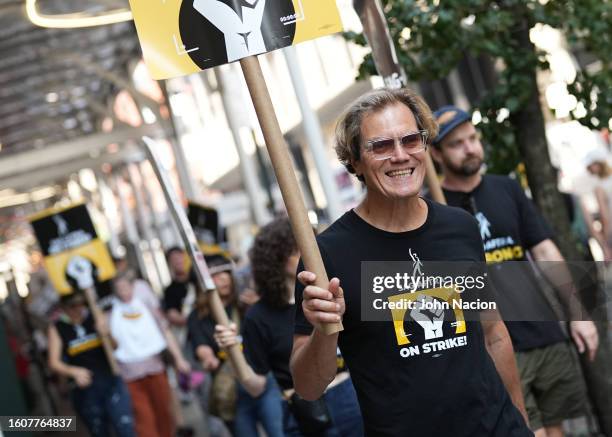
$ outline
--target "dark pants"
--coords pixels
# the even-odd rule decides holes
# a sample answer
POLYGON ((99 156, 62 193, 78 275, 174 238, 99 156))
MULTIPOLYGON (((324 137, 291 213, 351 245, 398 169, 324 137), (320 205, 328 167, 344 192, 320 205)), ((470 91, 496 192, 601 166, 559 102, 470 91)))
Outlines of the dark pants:
POLYGON ((83 389, 79 388, 74 389, 72 395, 74 408, 93 437, 106 437, 110 435, 108 424, 110 423, 117 437, 135 437, 134 426, 130 397, 125 384, 119 377, 105 374, 94 374, 91 385, 83 389))
MULTIPOLYGON (((348 379, 328 390, 324 395, 324 398, 332 420, 333 424, 321 437, 362 437, 364 434, 362 417, 355 390, 351 380, 348 379)), ((296 421, 294 417, 290 412, 287 402, 283 401, 284 432, 287 437, 302 437, 296 421)))

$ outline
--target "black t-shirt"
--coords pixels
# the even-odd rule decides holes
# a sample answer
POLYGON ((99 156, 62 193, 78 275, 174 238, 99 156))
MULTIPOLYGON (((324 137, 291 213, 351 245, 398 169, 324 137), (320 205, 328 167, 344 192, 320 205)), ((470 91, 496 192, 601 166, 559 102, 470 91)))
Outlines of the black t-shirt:
MULTIPOLYGON (((216 356, 220 359, 226 359, 227 357, 226 353, 219 348, 214 338, 215 327, 217 323, 211 315, 200 318, 198 315, 197 310, 193 310, 189 315, 187 320, 188 338, 192 346, 194 351, 201 345, 205 345, 211 347, 216 356)), ((238 312, 232 304, 225 307, 228 316, 231 321, 237 322, 238 312)))
POLYGON ((110 374, 111 370, 102 346, 101 340, 94 327, 94 323, 91 314, 88 314, 81 325, 75 325, 66 317, 62 317, 54 323, 62 341, 62 352, 64 359, 68 364, 85 368, 95 373, 105 373, 110 374))
POLYGON ((546 346, 565 340, 565 337, 548 302, 540 289, 532 267, 526 259, 526 251, 541 242, 552 237, 550 230, 516 181, 505 176, 485 175, 479 185, 470 193, 456 192, 444 190, 448 205, 461 207, 474 215, 478 222, 481 237, 483 241, 486 259, 489 266, 489 277, 496 290, 501 314, 509 321, 506 322, 515 350, 523 351, 546 346))
MULTIPOLYGON (((339 278, 344 291, 346 309, 343 321, 344 329, 339 335, 339 345, 357 392, 367 434, 373 436, 409 436, 413 437, 448 436, 525 436, 530 434, 512 403, 485 347, 481 322, 465 322, 465 331, 459 334, 454 321, 445 321, 435 343, 447 345, 431 354, 431 340, 425 340, 425 330, 407 315, 399 326, 409 334, 411 350, 422 352, 407 354, 408 348, 401 343, 397 325, 392 322, 361 322, 361 283, 362 261, 405 261, 417 256, 423 268, 427 269, 428 261, 464 261, 483 262, 484 256, 477 224, 470 215, 461 210, 440 205, 428 200, 428 215, 425 223, 417 229, 408 232, 392 233, 375 228, 363 220, 352 210, 345 214, 317 238, 328 276, 339 278)), ((303 287, 297 283, 295 333, 309 335, 313 328, 305 318, 301 307, 303 287)))
POLYGON ((293 326, 295 314, 295 304, 282 307, 274 307, 264 301, 260 300, 247 311, 242 328, 243 343, 245 356, 248 362, 257 374, 267 375, 271 370, 282 390, 293 388, 293 383, 289 368, 289 363, 293 341, 293 326))
POLYGON ((173 280, 164 291, 163 302, 163 306, 166 311, 171 309, 175 309, 182 313, 183 302, 187 294, 188 290, 188 282, 180 282, 173 280))

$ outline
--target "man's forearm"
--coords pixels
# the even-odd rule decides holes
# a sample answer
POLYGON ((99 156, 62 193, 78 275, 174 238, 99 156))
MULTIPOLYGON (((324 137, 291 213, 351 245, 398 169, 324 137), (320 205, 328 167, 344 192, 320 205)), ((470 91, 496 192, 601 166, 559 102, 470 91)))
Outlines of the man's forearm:
POLYGON ((545 240, 531 249, 531 253, 539 268, 556 291, 559 298, 565 310, 566 315, 570 321, 575 320, 589 320, 588 315, 584 309, 577 294, 573 278, 565 260, 555 244, 550 240, 545 240))
POLYGON ((524 417, 526 422, 528 421, 524 403, 520 380, 515 358, 512 344, 506 328, 503 322, 485 322, 488 323, 495 323, 495 327, 490 329, 490 334, 486 336, 485 343, 488 352, 494 362, 496 368, 514 404, 519 410, 524 417))
POLYGON ((294 339, 294 344, 291 362, 291 367, 295 389, 300 396, 308 400, 313 400, 318 399, 335 376, 337 369, 336 356, 338 333, 327 335, 315 329, 310 336, 296 336, 294 339))
POLYGON ((553 286, 557 293, 565 311, 568 321, 581 320, 590 320, 590 319, 580 300, 569 269, 564 261, 554 262, 554 266, 546 266, 542 269, 548 280, 553 286))

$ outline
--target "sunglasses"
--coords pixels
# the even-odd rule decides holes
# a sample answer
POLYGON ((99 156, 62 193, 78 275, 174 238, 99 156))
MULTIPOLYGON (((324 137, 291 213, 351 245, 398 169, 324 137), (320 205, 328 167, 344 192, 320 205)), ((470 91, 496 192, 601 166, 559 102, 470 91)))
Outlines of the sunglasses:
POLYGON ((367 152, 372 154, 375 160, 383 160, 391 158, 395 151, 396 144, 398 141, 404 153, 415 154, 424 151, 427 146, 428 133, 424 130, 420 130, 416 132, 410 132, 398 138, 378 138, 367 141, 364 147, 367 152))

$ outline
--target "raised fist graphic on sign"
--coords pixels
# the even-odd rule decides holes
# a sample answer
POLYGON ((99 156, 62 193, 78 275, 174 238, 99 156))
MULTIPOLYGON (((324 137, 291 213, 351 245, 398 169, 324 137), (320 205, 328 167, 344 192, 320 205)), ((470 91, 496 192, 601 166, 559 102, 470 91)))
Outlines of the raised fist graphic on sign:
POLYGON ((93 287, 94 283, 93 272, 93 264, 87 259, 78 255, 72 257, 68 262, 66 270, 67 275, 74 279, 79 289, 84 290, 93 287))
POLYGON ((442 328, 444 316, 444 309, 440 306, 435 305, 436 300, 431 296, 422 294, 418 296, 415 302, 415 307, 411 310, 410 315, 424 330, 425 338, 427 340, 438 338, 443 336, 442 328))

